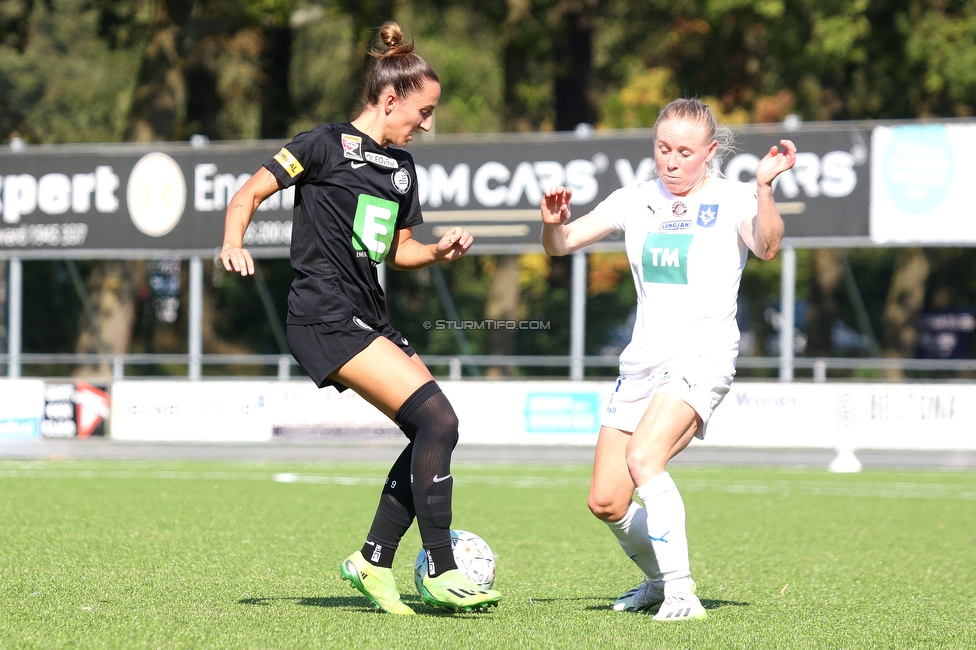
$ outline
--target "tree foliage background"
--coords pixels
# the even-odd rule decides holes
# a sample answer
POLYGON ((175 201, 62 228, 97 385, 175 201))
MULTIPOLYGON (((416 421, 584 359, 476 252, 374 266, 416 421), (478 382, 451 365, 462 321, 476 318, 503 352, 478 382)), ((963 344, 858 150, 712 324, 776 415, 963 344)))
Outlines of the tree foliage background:
MULTIPOLYGON (((442 78, 443 92, 436 118, 436 133, 572 129, 583 121, 599 128, 650 127, 663 104, 678 96, 703 97, 724 123, 776 122, 793 113, 806 121, 970 117, 976 109, 976 0, 240 0, 0 0, 0 141, 18 137, 28 144, 173 140, 201 134, 213 139, 285 138, 321 122, 348 119, 356 115, 374 29, 387 18, 398 20, 442 78)), ((971 249, 800 250, 799 287, 807 355, 913 355, 916 319, 923 310, 972 309, 976 301, 976 257, 971 249), (837 328, 860 335, 860 344, 845 347, 837 328)), ((145 262, 89 262, 69 268, 63 263, 29 262, 24 267, 31 298, 25 317, 45 324, 25 327, 25 351, 186 351, 184 309, 172 324, 156 320, 145 262), (79 273, 88 293, 77 290, 79 273)), ((568 268, 565 260, 537 255, 511 259, 479 255, 442 268, 459 316, 552 319, 553 331, 522 336, 471 332, 467 343, 474 352, 566 354, 568 347, 568 268)), ((257 284, 213 270, 207 293, 205 352, 281 352, 275 322, 260 310, 257 284)), ((590 255, 587 354, 617 350, 634 298, 626 262, 620 255, 590 255)), ((392 319, 424 353, 457 353, 457 337, 417 327, 432 314, 444 313, 431 271, 389 275, 392 319)), ((780 266, 750 260, 739 304, 754 344, 745 353, 770 354, 780 266)), ((291 275, 286 260, 264 262, 261 270, 280 320, 291 275)))

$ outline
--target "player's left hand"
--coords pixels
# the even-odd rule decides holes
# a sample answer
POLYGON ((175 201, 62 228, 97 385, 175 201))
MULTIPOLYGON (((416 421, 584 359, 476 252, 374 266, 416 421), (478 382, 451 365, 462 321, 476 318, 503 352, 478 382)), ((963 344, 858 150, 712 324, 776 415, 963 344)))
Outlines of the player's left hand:
POLYGON ((226 271, 238 273, 242 276, 254 275, 255 269, 254 262, 249 250, 228 244, 220 253, 219 257, 226 271))
POLYGON ((459 258, 469 250, 474 240, 470 232, 460 227, 454 227, 446 231, 436 246, 436 256, 439 261, 451 261, 459 258))
POLYGON ((760 161, 756 171, 757 182, 761 185, 771 186, 775 178, 781 173, 793 167, 796 161, 797 148, 791 140, 782 139, 778 146, 772 146, 766 156, 760 161))

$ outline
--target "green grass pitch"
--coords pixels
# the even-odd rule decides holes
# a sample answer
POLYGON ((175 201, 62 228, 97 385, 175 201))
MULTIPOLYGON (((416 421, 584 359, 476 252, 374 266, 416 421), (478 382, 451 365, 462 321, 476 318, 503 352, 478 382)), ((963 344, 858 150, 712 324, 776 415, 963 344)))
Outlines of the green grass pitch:
POLYGON ((338 575, 338 562, 361 545, 372 516, 386 467, 373 464, 238 463, 234 462, 0 461, 0 648, 720 648, 976 648, 976 474, 872 471, 838 476, 827 471, 679 466, 672 471, 687 506, 692 568, 709 619, 668 625, 656 623, 647 615, 610 611, 614 598, 640 578, 609 532, 587 511, 588 466, 455 464, 455 527, 478 533, 490 543, 499 563, 496 586, 505 596, 498 609, 459 616, 425 607, 414 590, 411 571, 420 543, 415 527, 404 540, 394 568, 405 599, 421 615, 406 619, 378 613, 338 575))

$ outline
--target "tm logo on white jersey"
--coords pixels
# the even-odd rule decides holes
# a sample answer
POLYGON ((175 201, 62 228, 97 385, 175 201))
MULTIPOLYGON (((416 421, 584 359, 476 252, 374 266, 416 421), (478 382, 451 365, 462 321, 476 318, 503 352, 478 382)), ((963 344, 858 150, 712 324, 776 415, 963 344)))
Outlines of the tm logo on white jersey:
POLYGON ((648 283, 673 284, 688 284, 688 254, 694 235, 690 234, 659 233, 652 232, 647 235, 644 244, 642 254, 643 282, 648 283))

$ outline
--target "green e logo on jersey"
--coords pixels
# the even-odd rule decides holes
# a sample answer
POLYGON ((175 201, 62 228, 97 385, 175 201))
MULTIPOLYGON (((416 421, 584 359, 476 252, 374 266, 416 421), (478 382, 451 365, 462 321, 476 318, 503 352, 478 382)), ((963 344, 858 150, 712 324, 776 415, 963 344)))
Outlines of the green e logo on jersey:
POLYGON ((353 228, 353 234, 352 243, 355 249, 366 251, 370 259, 376 263, 382 262, 389 252, 394 235, 394 228, 398 213, 399 203, 360 193, 353 228))
POLYGON ((694 234, 655 233, 648 233, 645 240, 642 253, 643 279, 644 283, 688 284, 687 264, 688 253, 694 234))

